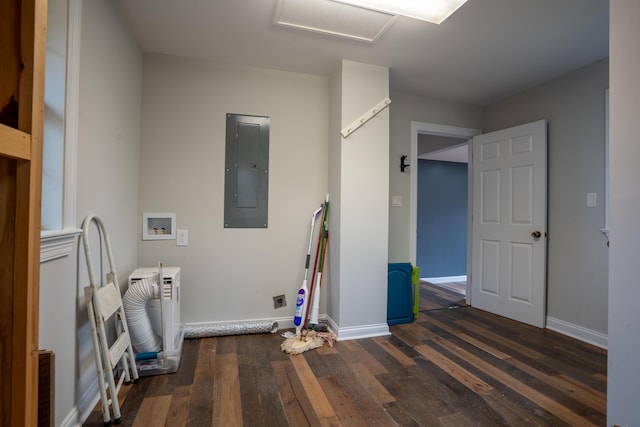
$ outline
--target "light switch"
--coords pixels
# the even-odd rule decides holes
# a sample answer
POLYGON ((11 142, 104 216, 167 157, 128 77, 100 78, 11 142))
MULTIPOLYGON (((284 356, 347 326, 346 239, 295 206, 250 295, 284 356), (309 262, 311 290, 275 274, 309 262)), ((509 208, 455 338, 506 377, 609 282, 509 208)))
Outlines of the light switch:
POLYGON ((402 196, 392 196, 392 207, 398 207, 402 206, 402 196))
POLYGON ((587 193, 587 197, 586 204, 587 207, 596 207, 597 203, 597 193, 587 193))
POLYGON ((188 246, 188 230, 177 230, 177 237, 176 246, 188 246))

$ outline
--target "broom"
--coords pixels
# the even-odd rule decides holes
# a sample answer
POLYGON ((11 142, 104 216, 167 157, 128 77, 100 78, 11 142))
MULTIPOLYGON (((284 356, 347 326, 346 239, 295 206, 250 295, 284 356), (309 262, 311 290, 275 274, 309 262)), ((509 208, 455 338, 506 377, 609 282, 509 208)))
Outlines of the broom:
POLYGON ((321 275, 322 267, 318 268, 319 257, 321 260, 324 254, 324 247, 327 235, 327 218, 329 206, 329 195, 327 195, 325 200, 322 222, 319 231, 317 242, 317 246, 313 270, 311 271, 318 271, 319 274, 312 276, 312 278, 309 293, 312 300, 312 304, 307 306, 305 317, 305 321, 311 318, 309 314, 310 310, 314 305, 317 310, 315 305, 319 303, 319 295, 316 289, 316 282, 318 282, 318 287, 320 287, 318 279, 321 275))
MULTIPOLYGON (((308 312, 308 297, 301 304, 300 318, 298 315, 299 304, 296 305, 296 314, 294 317, 294 323, 296 326, 296 335, 286 339, 281 345, 281 350, 290 354, 299 354, 309 350, 321 347, 326 340, 331 347, 336 339, 335 334, 328 332, 324 332, 308 331, 301 326, 306 320, 308 312)), ((319 261, 317 257, 321 252, 323 255, 326 243, 326 223, 329 197, 328 194, 324 205, 323 222, 321 227, 316 256, 316 263, 319 261)), ((306 264, 305 277, 303 284, 298 294, 299 298, 304 287, 304 294, 306 298, 307 294, 306 286, 308 265, 310 260, 311 242, 310 240, 306 264)), ((319 283, 316 283, 315 290, 314 301, 317 305, 317 294, 319 291, 319 283)), ((321 256, 320 267, 322 264, 322 254, 321 256)), ((312 222, 312 231, 313 229, 313 220, 312 222)), ((314 213, 314 219, 316 214, 314 213)))
MULTIPOLYGON (((325 260, 325 255, 328 243, 328 222, 327 222, 329 203, 329 197, 327 194, 325 205, 325 209, 323 215, 323 222, 321 226, 321 241, 319 250, 320 254, 315 283, 315 288, 312 294, 312 301, 309 322, 311 324, 313 331, 317 329, 318 322, 319 308, 320 292, 322 281, 323 268, 325 260)), ((312 288, 314 282, 312 279, 312 288)))

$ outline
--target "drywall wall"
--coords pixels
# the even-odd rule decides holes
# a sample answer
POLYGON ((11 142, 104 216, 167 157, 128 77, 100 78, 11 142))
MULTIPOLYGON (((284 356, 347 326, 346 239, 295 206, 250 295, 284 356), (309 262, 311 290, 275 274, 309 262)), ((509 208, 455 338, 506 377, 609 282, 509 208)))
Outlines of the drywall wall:
MULTIPOLYGON (((342 61, 330 76, 329 83, 329 127, 328 142, 329 146, 328 169, 328 183, 331 196, 331 210, 341 212, 341 188, 342 170, 341 166, 342 152, 341 148, 342 138, 341 134, 342 128, 342 61)), ((336 243, 340 241, 340 228, 334 214, 330 219, 330 235, 328 253, 327 257, 328 261, 326 275, 329 279, 330 283, 339 280, 339 274, 341 266, 341 248, 336 243)), ((333 322, 337 324, 341 323, 340 313, 343 306, 348 303, 340 301, 340 293, 336 286, 326 287, 327 303, 326 308, 333 322)))
POLYGON ((547 316, 603 334, 607 334, 607 283, 608 259, 607 238, 600 230, 604 227, 605 141, 605 91, 609 85, 608 60, 603 60, 490 106, 485 111, 485 132, 543 119, 548 120, 548 215, 547 316), (587 193, 597 193, 597 207, 586 206, 587 193))
MULTIPOLYGON (((77 336, 89 337, 86 330, 79 333, 76 329, 81 312, 85 312, 81 322, 86 322, 86 311, 82 306, 84 295, 77 283, 77 253, 75 249, 70 256, 42 263, 40 271, 39 348, 55 352, 55 426, 64 425, 63 420, 70 418, 75 421, 78 411, 76 405, 83 392, 90 389, 93 381, 97 381, 95 366, 91 354, 93 350, 90 338, 85 342, 77 342, 77 336), (86 375, 84 384, 78 387, 79 394, 74 393, 83 371, 86 375), (81 352, 85 356, 78 356, 81 352)), ((93 400, 95 393, 91 393, 89 401, 93 400)), ((77 237, 73 242, 77 249, 77 237)))
POLYGON ((398 92, 392 90, 390 96, 392 103, 390 107, 390 142, 389 157, 390 197, 401 196, 402 205, 398 207, 391 207, 391 198, 388 202, 389 216, 389 262, 411 262, 410 236, 410 217, 411 209, 417 209, 410 204, 411 193, 411 174, 416 172, 415 166, 404 173, 400 171, 400 156, 411 154, 411 122, 414 121, 476 129, 482 129, 483 119, 483 111, 481 107, 465 105, 436 99, 398 92))
MULTIPOLYGON (((80 84, 78 144, 77 159, 77 216, 79 223, 88 212, 94 212, 103 219, 108 229, 118 274, 121 283, 137 265, 137 250, 136 245, 137 223, 139 143, 142 66, 142 55, 113 2, 106 0, 95 0, 82 3, 80 84)), ((41 264, 39 346, 56 352, 55 421, 56 426, 77 426, 94 406, 98 391, 93 349, 87 316, 83 289, 88 283, 84 252, 75 245, 71 255, 41 264)), ((100 263, 96 258, 94 267, 97 271, 100 263)), ((66 7, 57 3, 53 7, 66 7)))
POLYGON ((167 266, 182 267, 182 320, 187 323, 268 319, 292 319, 297 289, 302 284, 312 212, 323 202, 327 192, 328 148, 328 78, 151 54, 144 57, 142 136, 140 159, 140 186, 136 243, 140 267, 157 265, 160 260, 167 266), (270 117, 268 228, 225 228, 223 222, 226 113, 266 116, 270 117), (176 246, 176 240, 142 241, 141 236, 142 212, 172 212, 176 214, 177 229, 188 229, 188 246, 176 246), (272 297, 283 293, 288 301, 285 308, 274 309, 272 297))
POLYGON ((427 153, 438 152, 445 149, 463 144, 467 142, 467 139, 435 135, 421 134, 418 137, 417 155, 420 156, 427 153))
POLYGON ((634 0, 611 1, 610 12, 610 83, 610 228, 611 232, 609 302, 607 425, 634 426, 640 425, 640 412, 638 408, 637 389, 640 382, 640 371, 637 366, 640 349, 640 312, 637 308, 640 292, 637 255, 640 251, 640 188, 637 184, 640 180, 640 145, 638 141, 638 120, 640 116, 640 88, 637 71, 640 66, 640 54, 637 43, 640 38, 640 3, 634 0))
MULTIPOLYGON (((339 300, 328 314, 335 325, 340 339, 377 335, 388 333, 386 321, 387 303, 388 215, 387 207, 389 182, 388 165, 389 139, 389 110, 385 108, 359 128, 346 137, 341 138, 331 135, 331 160, 340 162, 329 167, 340 170, 340 180, 331 180, 331 191, 339 194, 336 207, 331 206, 330 231, 331 290, 334 301, 339 300), (333 247, 338 247, 339 251, 333 252, 333 247), (339 262, 334 261, 339 254, 339 262)), ((332 99, 332 106, 339 103, 340 118, 340 129, 344 129, 388 96, 388 68, 349 61, 343 61, 332 77, 332 95, 339 99, 332 99)))
POLYGON ((420 276, 425 278, 459 276, 467 276, 468 185, 467 163, 461 163, 427 160, 420 159, 418 166, 418 203, 417 226, 417 252, 416 263, 420 270, 420 276))

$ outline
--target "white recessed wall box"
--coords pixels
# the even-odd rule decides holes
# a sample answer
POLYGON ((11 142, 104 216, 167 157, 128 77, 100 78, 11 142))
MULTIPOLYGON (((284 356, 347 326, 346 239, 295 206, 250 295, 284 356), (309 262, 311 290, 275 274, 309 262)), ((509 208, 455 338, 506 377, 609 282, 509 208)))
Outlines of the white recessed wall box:
POLYGON ((143 213, 142 232, 142 240, 174 240, 176 237, 176 213, 143 213))

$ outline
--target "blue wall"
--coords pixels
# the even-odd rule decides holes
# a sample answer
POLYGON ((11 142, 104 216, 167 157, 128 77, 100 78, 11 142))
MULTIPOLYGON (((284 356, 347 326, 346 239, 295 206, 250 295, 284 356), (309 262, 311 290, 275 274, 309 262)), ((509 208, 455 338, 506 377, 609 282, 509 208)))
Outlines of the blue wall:
POLYGON ((417 224, 417 265, 420 269, 420 277, 433 277, 462 276, 467 274, 467 190, 468 186, 467 175, 467 164, 426 160, 419 160, 418 169, 418 201, 417 224))

